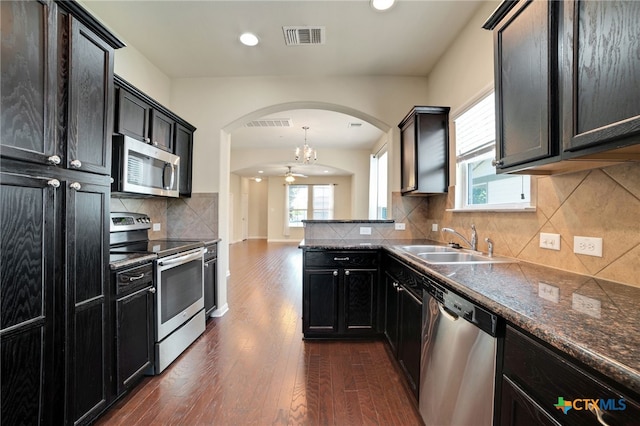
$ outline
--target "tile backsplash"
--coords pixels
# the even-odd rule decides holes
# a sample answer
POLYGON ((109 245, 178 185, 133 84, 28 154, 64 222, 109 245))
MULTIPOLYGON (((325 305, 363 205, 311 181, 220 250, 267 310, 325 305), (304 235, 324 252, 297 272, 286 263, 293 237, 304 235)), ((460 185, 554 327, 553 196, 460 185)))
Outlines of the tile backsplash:
POLYGON ((484 212, 462 213, 446 211, 454 206, 454 195, 452 190, 448 194, 429 197, 426 216, 420 218, 420 226, 425 238, 445 242, 451 240, 453 236, 431 231, 431 224, 437 223, 440 227, 451 227, 468 237, 471 223, 476 225, 479 238, 479 249, 486 251, 485 237, 490 237, 494 242, 495 253, 547 266, 593 276, 640 287, 640 162, 631 162, 615 166, 554 176, 534 177, 534 182, 537 186, 536 212, 526 213, 502 213, 484 212), (603 257, 587 256, 573 253, 574 236, 599 237, 603 239, 603 257), (539 232, 561 234, 560 252, 539 248, 539 232))
POLYGON ((149 230, 149 239, 205 239, 218 237, 218 193, 193 193, 190 198, 111 198, 110 207, 112 212, 123 211, 148 214, 154 224, 160 224, 160 231, 149 230))

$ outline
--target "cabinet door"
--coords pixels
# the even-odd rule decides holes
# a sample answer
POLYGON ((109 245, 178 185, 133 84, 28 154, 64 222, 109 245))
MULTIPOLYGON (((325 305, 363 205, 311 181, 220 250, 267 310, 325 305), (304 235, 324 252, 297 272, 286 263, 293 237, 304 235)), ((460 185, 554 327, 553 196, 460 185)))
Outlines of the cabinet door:
POLYGON ((117 381, 116 385, 118 397, 120 395, 145 373, 146 369, 154 363, 154 319, 153 315, 154 309, 154 302, 153 287, 147 287, 116 301, 116 375, 117 381))
POLYGON ((179 175, 179 195, 183 197, 191 197, 192 167, 193 145, 193 132, 183 126, 176 124, 174 154, 180 156, 179 175))
POLYGON ((204 263, 204 296, 205 314, 209 315, 208 314, 216 308, 216 298, 217 266, 217 260, 213 259, 208 261, 204 263))
POLYGON ((93 418, 106 407, 108 381, 110 376, 108 326, 108 310, 107 301, 109 241, 109 179, 105 179, 105 186, 73 181, 67 181, 66 229, 67 263, 69 272, 67 287, 67 310, 68 338, 67 363, 69 390, 67 400, 69 404, 67 421, 73 423, 93 418))
POLYGON ((416 145, 416 138, 415 115, 401 128, 401 190, 403 193, 413 191, 417 189, 417 168, 416 145))
POLYGON ((333 334, 338 332, 339 323, 338 319, 339 273, 338 269, 316 270, 308 270, 304 271, 303 282, 303 333, 316 335, 329 334, 333 334))
POLYGON ((174 120, 159 111, 155 109, 151 109, 151 133, 150 138, 153 145, 166 151, 173 152, 174 134, 174 120))
POLYGON ((545 158, 558 154, 558 139, 557 100, 558 86, 557 79, 558 71, 556 54, 557 48, 557 25, 559 2, 536 1, 525 2, 514 10, 494 31, 495 68, 497 118, 496 151, 496 167, 498 171, 512 166, 545 158))
POLYGON ((391 347, 393 352, 397 355, 398 339, 398 322, 399 300, 397 288, 398 288, 398 284, 392 276, 385 274, 385 317, 384 332, 391 347))
POLYGON ((1 38, 1 58, 0 62, 1 72, 0 108, 2 112, 0 127, 0 152, 3 157, 9 157, 42 164, 47 164, 50 160, 55 163, 60 161, 60 154, 56 145, 57 67, 57 16, 55 3, 48 1, 36 2, 2 1, 0 5, 0 13, 2 17, 1 38))
POLYGON ((105 175, 110 174, 111 160, 111 142, 113 115, 113 63, 114 49, 92 32, 83 24, 71 17, 71 65, 69 71, 69 125, 67 139, 67 155, 68 167, 105 175))
POLYGON ((501 404, 499 416, 501 425, 506 426, 559 426, 560 424, 552 418, 529 396, 517 385, 503 375, 501 391, 501 404))
POLYGON ((115 120, 115 132, 120 134, 129 136, 137 140, 149 143, 149 122, 150 106, 141 99, 122 88, 117 88, 118 104, 115 120))
POLYGON ((420 364, 422 328, 422 301, 410 292, 401 287, 399 303, 400 304, 399 327, 398 360, 406 375, 410 386, 417 400, 420 380, 420 364))
POLYGON ((54 293, 61 280, 59 241, 59 229, 55 224, 58 195, 53 180, 39 179, 5 173, 0 173, 0 265, 0 377, 1 381, 0 400, 0 414, 3 424, 32 424, 59 423, 54 408, 59 411, 61 393, 56 392, 55 383, 60 383, 64 380, 55 366, 62 353, 62 347, 54 345, 54 293))
POLYGON ((638 17, 640 13, 640 1, 565 1, 564 6, 563 94, 563 136, 565 152, 600 146, 608 142, 614 147, 638 142, 637 136, 640 132, 640 98, 637 91, 640 86, 640 39, 638 35, 638 17))
POLYGON ((344 322, 343 326, 346 333, 361 334, 376 334, 377 302, 376 294, 377 290, 377 270, 363 270, 345 269, 344 274, 344 322))

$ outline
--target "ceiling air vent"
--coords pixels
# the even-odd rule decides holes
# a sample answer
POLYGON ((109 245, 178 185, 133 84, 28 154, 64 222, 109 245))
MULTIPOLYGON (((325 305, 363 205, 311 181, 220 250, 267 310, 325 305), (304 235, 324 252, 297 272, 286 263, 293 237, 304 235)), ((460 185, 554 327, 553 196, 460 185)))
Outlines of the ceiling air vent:
POLYGON ((283 31, 286 45, 310 45, 325 44, 326 35, 324 26, 283 26, 283 31))
POLYGON ((252 128, 277 128, 290 127, 292 126, 292 122, 291 118, 274 118, 272 119, 264 119, 254 120, 245 124, 245 127, 252 128))
POLYGON ((358 128, 362 126, 362 123, 358 122, 351 122, 348 124, 348 128, 358 128))

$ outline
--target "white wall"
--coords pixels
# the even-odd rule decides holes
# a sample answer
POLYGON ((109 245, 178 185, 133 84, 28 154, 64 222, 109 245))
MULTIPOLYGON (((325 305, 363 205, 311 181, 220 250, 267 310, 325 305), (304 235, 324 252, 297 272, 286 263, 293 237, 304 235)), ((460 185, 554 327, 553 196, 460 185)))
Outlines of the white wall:
POLYGON ((268 179, 263 179, 263 182, 256 182, 250 179, 249 186, 249 239, 266 239, 268 234, 268 225, 267 221, 268 217, 268 179))

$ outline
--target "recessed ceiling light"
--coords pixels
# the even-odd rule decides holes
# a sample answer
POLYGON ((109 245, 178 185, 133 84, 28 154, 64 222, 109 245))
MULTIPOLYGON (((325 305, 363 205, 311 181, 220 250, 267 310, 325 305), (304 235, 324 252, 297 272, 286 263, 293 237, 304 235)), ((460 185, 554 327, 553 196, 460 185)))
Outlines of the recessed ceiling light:
POLYGON ((395 3, 395 0, 371 0, 371 5, 375 10, 382 11, 390 9, 395 3))
POLYGON ((245 45, 249 46, 253 46, 257 45, 259 41, 257 36, 251 33, 246 32, 241 35, 240 36, 240 41, 245 45))
POLYGON ((259 170, 258 173, 261 174, 265 172, 263 170, 259 170))

